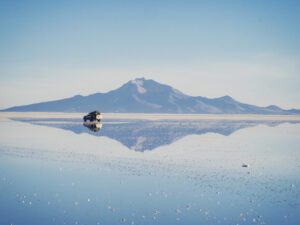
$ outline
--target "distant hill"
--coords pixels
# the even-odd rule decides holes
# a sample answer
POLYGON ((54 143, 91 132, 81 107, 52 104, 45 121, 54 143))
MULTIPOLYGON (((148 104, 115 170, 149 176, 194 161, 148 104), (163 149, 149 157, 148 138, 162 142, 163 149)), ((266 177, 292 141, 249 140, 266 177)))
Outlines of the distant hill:
POLYGON ((189 96, 167 85, 159 83, 153 80, 147 80, 143 78, 137 78, 126 83, 119 88, 105 93, 97 93, 86 96, 77 95, 70 98, 33 104, 13 107, 3 110, 4 111, 27 112, 88 112, 96 109, 102 112, 131 113, 186 113, 191 114, 195 113, 206 114, 300 114, 300 110, 295 109, 285 110, 273 105, 266 107, 261 107, 239 102, 229 96, 225 96, 217 98, 208 98, 199 96, 197 97, 189 96))

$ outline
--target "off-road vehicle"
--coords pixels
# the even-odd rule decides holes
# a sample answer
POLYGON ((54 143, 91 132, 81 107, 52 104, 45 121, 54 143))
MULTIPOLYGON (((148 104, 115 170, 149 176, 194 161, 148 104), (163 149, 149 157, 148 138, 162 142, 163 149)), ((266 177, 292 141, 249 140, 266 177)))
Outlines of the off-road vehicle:
POLYGON ((102 118, 102 116, 100 112, 98 111, 95 111, 91 112, 83 117, 84 122, 86 122, 88 120, 91 122, 98 121, 96 122, 100 122, 102 118))

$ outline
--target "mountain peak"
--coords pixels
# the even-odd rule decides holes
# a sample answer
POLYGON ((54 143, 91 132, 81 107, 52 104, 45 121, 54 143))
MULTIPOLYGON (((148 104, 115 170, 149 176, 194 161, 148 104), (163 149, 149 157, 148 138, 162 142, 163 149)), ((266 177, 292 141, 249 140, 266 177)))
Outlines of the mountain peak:
POLYGON ((270 105, 266 107, 266 108, 274 110, 281 110, 278 106, 274 105, 270 105))
POLYGON ((131 83, 135 85, 138 92, 138 93, 143 94, 147 92, 147 91, 144 86, 144 84, 145 78, 141 77, 143 78, 137 78, 133 80, 131 80, 131 83))
POLYGON ((231 96, 227 95, 220 97, 219 98, 219 99, 227 101, 234 101, 234 100, 231 96))
POLYGON ((138 82, 145 81, 147 80, 143 77, 138 77, 140 78, 136 78, 133 80, 131 81, 137 81, 138 82))

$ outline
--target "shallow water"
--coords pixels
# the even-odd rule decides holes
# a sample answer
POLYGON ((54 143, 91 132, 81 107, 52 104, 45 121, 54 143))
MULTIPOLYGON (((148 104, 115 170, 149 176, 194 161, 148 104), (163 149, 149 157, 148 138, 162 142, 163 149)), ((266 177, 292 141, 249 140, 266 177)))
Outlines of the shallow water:
POLYGON ((85 127, 80 119, 45 118, 41 119, 2 119, 0 125, 0 224, 38 224, 88 224, 238 224, 300 224, 300 124, 276 121, 237 121, 205 120, 185 121, 171 120, 155 121, 133 120, 104 120, 100 130, 96 132, 85 127))

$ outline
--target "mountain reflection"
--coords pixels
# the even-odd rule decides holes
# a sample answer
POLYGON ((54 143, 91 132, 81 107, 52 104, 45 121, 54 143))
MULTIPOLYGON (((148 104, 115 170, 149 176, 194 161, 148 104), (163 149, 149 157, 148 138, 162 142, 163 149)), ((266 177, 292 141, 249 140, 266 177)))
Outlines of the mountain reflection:
POLYGON ((71 131, 77 134, 86 133, 96 136, 104 136, 118 141, 130 149, 137 151, 153 150, 154 149, 164 145, 168 145, 186 136, 195 134, 200 135, 208 133, 215 133, 228 136, 238 130, 256 126, 262 124, 269 126, 276 126, 287 121, 246 121, 214 120, 180 121, 175 120, 169 121, 158 121, 122 120, 114 121, 106 120, 104 124, 98 123, 83 123, 78 119, 14 119, 18 121, 27 122, 32 124, 53 127, 71 131))

